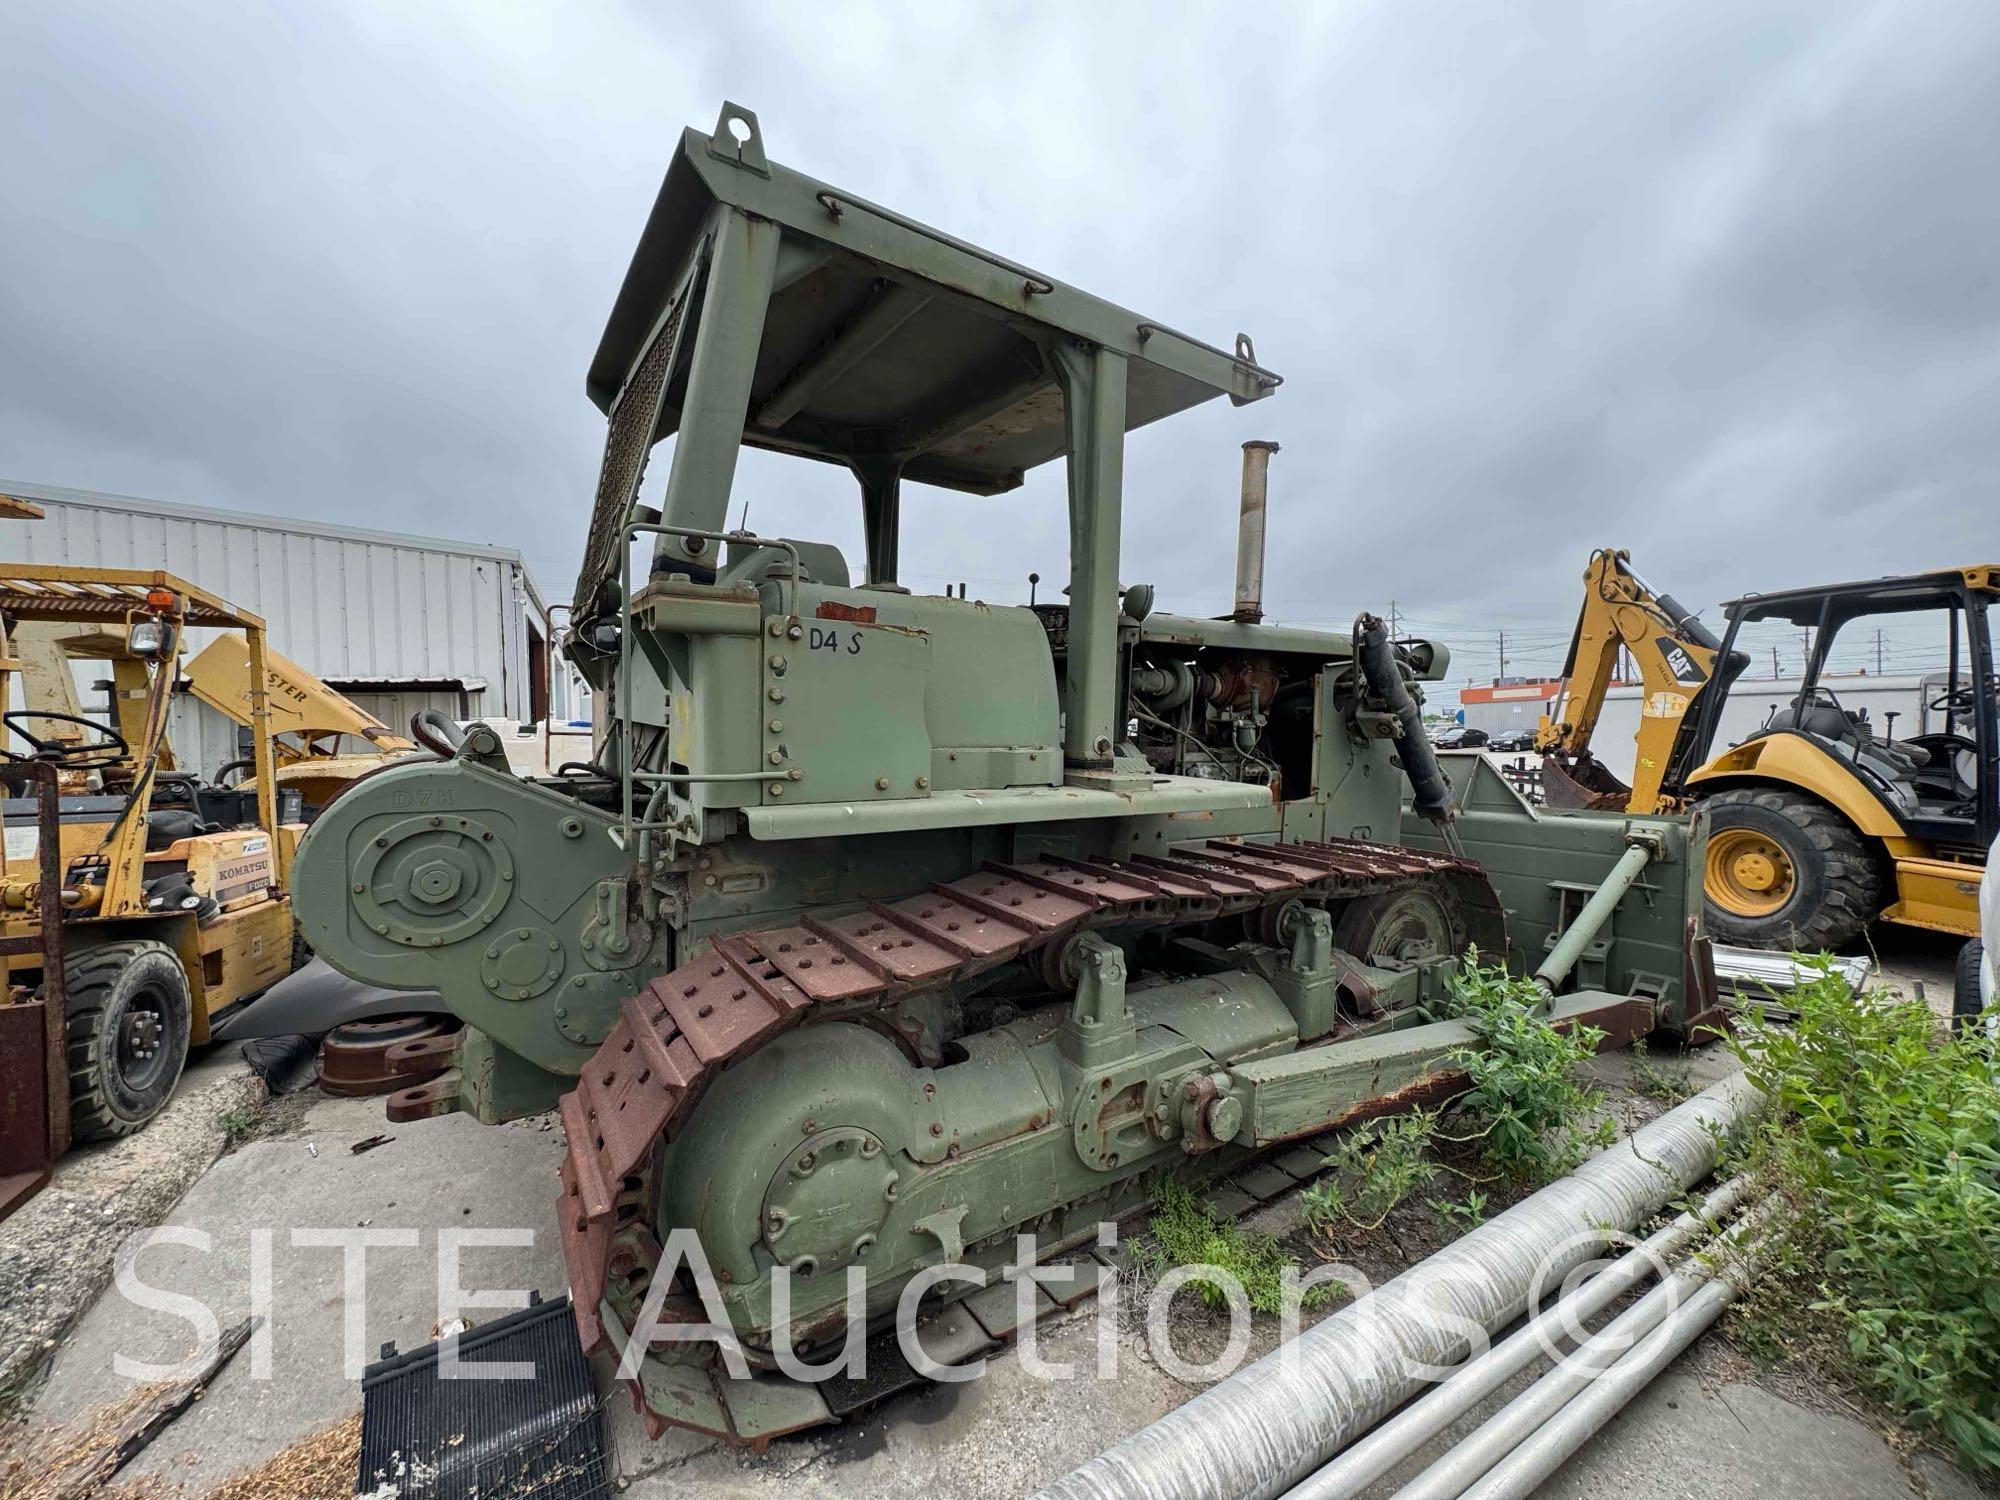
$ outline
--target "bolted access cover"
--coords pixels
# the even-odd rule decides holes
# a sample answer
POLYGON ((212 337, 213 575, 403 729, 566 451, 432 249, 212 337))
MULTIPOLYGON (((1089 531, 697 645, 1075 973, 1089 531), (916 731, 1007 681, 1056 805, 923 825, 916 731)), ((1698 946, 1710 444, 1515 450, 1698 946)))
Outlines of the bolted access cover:
POLYGON ((797 1273, 811 1275, 842 1268, 862 1256, 875 1241, 894 1201, 899 1177, 881 1140, 865 1129, 841 1128, 814 1133, 795 1148, 772 1179, 763 1208, 764 1239, 774 1257, 797 1273))

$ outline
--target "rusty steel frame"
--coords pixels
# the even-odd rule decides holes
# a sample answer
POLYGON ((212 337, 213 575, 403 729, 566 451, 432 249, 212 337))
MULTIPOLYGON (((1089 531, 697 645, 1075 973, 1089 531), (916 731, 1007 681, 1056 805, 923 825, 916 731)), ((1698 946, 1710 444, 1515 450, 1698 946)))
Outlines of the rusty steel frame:
POLYGON ((69 1145, 70 1123, 66 1035, 67 1021, 60 837, 60 786, 57 766, 46 761, 0 765, 0 784, 11 794, 33 783, 37 800, 38 851, 38 925, 33 933, 0 937, 0 955, 38 954, 43 962, 40 996, 20 1002, 0 998, 0 1219, 4 1219, 51 1180, 55 1162, 69 1145))

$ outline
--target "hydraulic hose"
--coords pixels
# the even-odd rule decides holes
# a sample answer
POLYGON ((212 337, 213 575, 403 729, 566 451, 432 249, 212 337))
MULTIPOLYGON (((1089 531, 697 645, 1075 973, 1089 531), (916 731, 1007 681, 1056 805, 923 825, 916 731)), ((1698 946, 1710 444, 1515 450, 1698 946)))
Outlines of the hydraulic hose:
POLYGON ((1388 707, 1401 726, 1397 753, 1412 790, 1415 810, 1444 829, 1456 815, 1451 786, 1441 768, 1422 722, 1421 712, 1397 664, 1387 626, 1381 618, 1365 612, 1356 619, 1352 638, 1356 657, 1370 693, 1388 707))

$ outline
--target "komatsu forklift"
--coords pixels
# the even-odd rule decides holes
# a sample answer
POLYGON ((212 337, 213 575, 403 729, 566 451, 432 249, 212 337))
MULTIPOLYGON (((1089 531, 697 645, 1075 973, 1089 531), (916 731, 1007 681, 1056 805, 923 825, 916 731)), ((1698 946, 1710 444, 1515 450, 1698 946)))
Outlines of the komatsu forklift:
POLYGON ((6 781, 4 852, 0 852, 0 939, 8 985, 0 1013, 0 1062, 11 1085, 0 1166, 0 1214, 36 1188, 67 1143, 116 1137, 139 1129, 165 1107, 192 1045, 207 1040, 213 1019, 291 972, 299 957, 287 888, 288 851, 300 830, 281 824, 262 619, 174 575, 159 571, 0 563, 0 727, 0 781, 6 781), (178 767, 169 736, 170 707, 187 632, 205 627, 242 631, 248 657, 247 707, 255 787, 221 788, 178 767), (30 681, 72 655, 103 658, 110 672, 111 709, 96 715, 46 706, 47 685, 30 681))

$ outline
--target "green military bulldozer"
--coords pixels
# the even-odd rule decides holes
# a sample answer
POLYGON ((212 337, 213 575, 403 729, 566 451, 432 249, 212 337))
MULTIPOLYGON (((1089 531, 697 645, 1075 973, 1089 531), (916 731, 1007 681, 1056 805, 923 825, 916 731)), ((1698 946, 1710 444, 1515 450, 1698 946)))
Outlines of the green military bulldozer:
MULTIPOLYGON (((1223 619, 1171 615, 1121 579, 1124 484, 1125 433, 1218 396, 1255 404, 1279 386, 1245 338, 1219 349, 768 160, 755 116, 728 104, 713 134, 684 133, 603 335, 588 387, 610 422, 568 650, 610 710, 595 763, 540 782, 510 775, 495 735, 475 725, 449 755, 395 766, 360 781, 322 814, 298 850, 294 901, 312 947, 357 980, 438 991, 467 1023, 450 1074, 391 1101, 401 1117, 464 1107, 491 1121, 559 1106, 568 1146, 556 1208, 581 1336, 592 1347, 646 1334, 633 1388, 650 1417, 752 1443, 848 1412, 896 1383, 815 1387, 773 1375, 778 1347, 812 1358, 844 1339, 848 1271, 865 1273, 865 1314, 879 1328, 915 1276, 944 1264, 988 1273, 1015 1259, 1018 1236, 1089 1284, 1097 1225, 1142 1211, 1165 1182, 1261 1181, 1252 1158, 1315 1159, 1285 1144, 1449 1092, 1466 1027, 1426 1016, 1469 946, 1541 976, 1555 1018, 1604 1028, 1614 1045, 1661 1030, 1688 1035, 1712 1016, 1714 983, 1697 930, 1702 864, 1683 820, 1535 812, 1474 756, 1448 781, 1424 740, 1415 698, 1448 664, 1442 644, 1396 640, 1366 615, 1352 635, 1264 625, 1259 604, 1267 443, 1244 446, 1237 609, 1223 619), (964 527, 1007 525, 1002 499, 1031 467, 1065 462, 1071 542, 1066 602, 1025 607, 917 594, 897 581, 903 482, 965 493, 964 527), (860 579, 831 544, 723 530, 743 445, 847 467, 858 480, 867 552, 860 579), (639 501, 647 454, 674 437, 660 506, 639 501), (706 1322, 706 1291, 748 1364, 733 1374, 706 1322), (690 1276, 689 1242, 714 1279, 690 1276)), ((956 1306, 965 1339, 1002 1340, 1015 1327, 1013 1290, 956 1306)))

